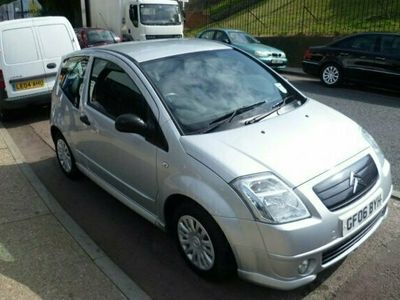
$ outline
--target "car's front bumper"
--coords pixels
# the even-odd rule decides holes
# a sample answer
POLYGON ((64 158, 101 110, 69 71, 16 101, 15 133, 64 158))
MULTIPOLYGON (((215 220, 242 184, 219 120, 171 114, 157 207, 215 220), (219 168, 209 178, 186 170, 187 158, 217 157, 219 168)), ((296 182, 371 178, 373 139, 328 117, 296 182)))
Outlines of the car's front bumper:
POLYGON ((280 69, 282 69, 286 67, 288 62, 287 58, 277 57, 258 57, 258 59, 262 61, 264 63, 273 68, 280 69))
MULTIPOLYGON (((321 180, 322 175, 315 178, 297 188, 299 196, 308 200, 308 204, 312 217, 300 221, 278 225, 274 225, 251 221, 218 218, 217 220, 227 235, 236 257, 238 266, 238 274, 242 278, 261 285, 286 290, 293 289, 313 281, 319 272, 341 260, 358 247, 377 229, 387 215, 387 206, 391 196, 392 188, 389 162, 385 162, 385 166, 379 168, 379 180, 369 192, 357 201, 342 209, 333 212, 329 211, 312 190, 313 186, 321 180), (342 224, 340 218, 361 206, 366 205, 378 194, 382 196, 382 204, 368 219, 348 235, 342 236, 342 224), (299 265, 306 260, 310 263, 307 270, 302 273, 299 272, 299 265)), ((359 154, 354 160, 359 159, 365 152, 359 154)))

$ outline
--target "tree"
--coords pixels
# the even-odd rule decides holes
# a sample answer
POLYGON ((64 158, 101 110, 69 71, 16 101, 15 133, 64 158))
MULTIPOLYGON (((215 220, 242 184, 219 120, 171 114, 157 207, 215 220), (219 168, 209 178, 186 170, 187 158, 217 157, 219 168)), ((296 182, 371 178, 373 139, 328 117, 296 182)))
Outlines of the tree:
POLYGON ((41 15, 41 9, 40 7, 35 0, 30 0, 29 5, 29 11, 32 16, 36 17, 41 15))
MULTIPOLYGON (((54 0, 38 0, 42 7, 42 15, 51 15, 55 16, 58 15, 65 16, 71 22, 74 27, 78 27, 82 25, 81 7, 80 6, 81 3, 80 0, 70 0, 66 1, 54 0)), ((9 0, 2 0, 7 1, 9 0)))

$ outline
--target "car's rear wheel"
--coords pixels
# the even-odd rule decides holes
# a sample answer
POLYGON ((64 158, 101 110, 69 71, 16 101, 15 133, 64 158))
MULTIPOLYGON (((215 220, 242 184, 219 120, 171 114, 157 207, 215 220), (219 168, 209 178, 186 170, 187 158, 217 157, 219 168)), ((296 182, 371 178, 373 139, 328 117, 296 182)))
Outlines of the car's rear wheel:
POLYGON ((56 151, 57 159, 60 166, 64 174, 70 178, 76 178, 78 174, 78 170, 75 163, 75 160, 70 149, 70 148, 65 139, 61 134, 62 133, 57 133, 54 140, 56 151))
POLYGON ((221 279, 234 275, 236 270, 236 263, 230 246, 225 236, 219 226, 207 212, 197 204, 190 202, 185 202, 178 207, 175 211, 173 222, 174 235, 179 251, 189 266, 198 274, 208 279, 221 279))
POLYGON ((321 70, 321 80, 326 86, 333 87, 337 86, 341 83, 342 79, 342 73, 341 69, 338 65, 331 63, 327 63, 329 64, 325 64, 321 70))

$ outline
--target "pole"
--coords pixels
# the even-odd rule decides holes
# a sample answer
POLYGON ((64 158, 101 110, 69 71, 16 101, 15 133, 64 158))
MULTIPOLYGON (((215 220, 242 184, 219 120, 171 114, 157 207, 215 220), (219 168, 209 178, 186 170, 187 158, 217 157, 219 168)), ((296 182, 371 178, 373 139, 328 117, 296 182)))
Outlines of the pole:
POLYGON ((24 18, 24 11, 23 0, 20 0, 21 12, 21 18, 24 18))

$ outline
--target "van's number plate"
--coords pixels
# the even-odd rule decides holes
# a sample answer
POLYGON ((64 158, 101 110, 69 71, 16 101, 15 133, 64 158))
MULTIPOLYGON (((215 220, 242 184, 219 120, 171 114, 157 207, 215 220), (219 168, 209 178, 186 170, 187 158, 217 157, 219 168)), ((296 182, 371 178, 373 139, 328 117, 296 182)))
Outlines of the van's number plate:
POLYGON ((368 201, 364 202, 363 204, 358 206, 351 211, 340 217, 342 224, 342 235, 345 236, 349 234, 372 217, 377 210, 381 208, 383 203, 382 196, 379 192, 379 195, 373 197, 368 201))
POLYGON ((15 90, 19 91, 22 90, 26 90, 38 88, 44 87, 44 83, 45 84, 43 79, 40 79, 36 80, 32 80, 15 83, 15 90))

